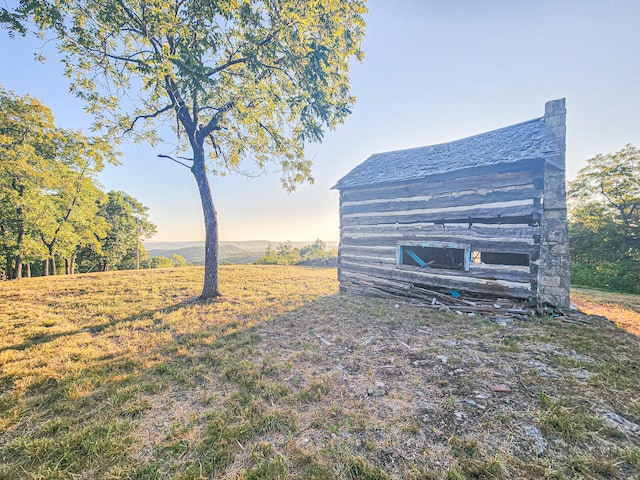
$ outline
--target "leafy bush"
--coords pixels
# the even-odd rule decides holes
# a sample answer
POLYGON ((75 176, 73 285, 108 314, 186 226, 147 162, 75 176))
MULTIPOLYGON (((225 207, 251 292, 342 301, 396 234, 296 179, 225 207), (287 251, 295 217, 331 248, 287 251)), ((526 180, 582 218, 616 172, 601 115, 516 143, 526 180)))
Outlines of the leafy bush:
POLYGON ((627 261, 613 262, 603 261, 598 263, 573 262, 571 266, 571 278, 572 284, 579 286, 591 287, 619 292, 640 294, 640 263, 632 261, 627 261))
POLYGON ((326 243, 319 239, 312 244, 306 245, 300 248, 294 248, 291 242, 282 243, 274 250, 271 244, 268 245, 264 255, 257 260, 256 264, 286 265, 309 264, 314 264, 314 261, 323 261, 329 266, 331 259, 337 257, 337 249, 332 249, 327 252, 326 243))

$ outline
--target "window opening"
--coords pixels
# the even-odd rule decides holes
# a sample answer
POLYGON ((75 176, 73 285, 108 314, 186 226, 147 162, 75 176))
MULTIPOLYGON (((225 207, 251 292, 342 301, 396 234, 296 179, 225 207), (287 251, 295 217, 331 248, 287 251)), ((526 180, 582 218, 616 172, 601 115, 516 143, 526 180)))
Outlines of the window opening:
POLYGON ((491 264, 521 266, 528 266, 530 263, 530 258, 529 254, 511 253, 480 252, 480 259, 482 263, 491 264))
POLYGON ((402 245, 398 246, 397 259, 397 264, 426 268, 434 268, 469 271, 470 255, 470 247, 456 244, 449 244, 441 242, 426 242, 415 245, 402 245))

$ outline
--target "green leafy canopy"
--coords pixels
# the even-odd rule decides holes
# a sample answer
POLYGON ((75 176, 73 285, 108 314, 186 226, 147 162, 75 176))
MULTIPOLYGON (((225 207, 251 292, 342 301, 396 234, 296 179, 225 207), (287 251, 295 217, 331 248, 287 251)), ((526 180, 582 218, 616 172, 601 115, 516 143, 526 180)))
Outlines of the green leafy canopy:
POLYGON ((570 213, 569 227, 571 243, 572 271, 572 281, 578 284, 638 293, 640 281, 640 150, 632 145, 628 145, 619 151, 611 154, 599 154, 588 160, 586 166, 580 170, 575 180, 569 185, 570 213))
POLYGON ((311 163, 305 159, 303 149, 305 142, 321 141, 324 127, 333 128, 350 113, 354 100, 349 87, 350 58, 363 59, 360 45, 364 32, 365 0, 219 0, 161 0, 127 1, 60 0, 55 3, 24 1, 20 9, 24 14, 31 13, 42 28, 55 28, 68 75, 72 81, 72 90, 86 101, 88 110, 96 116, 96 128, 119 132, 125 131, 153 143, 159 139, 158 126, 162 117, 170 117, 179 139, 179 150, 191 146, 195 155, 203 148, 208 151, 210 171, 217 174, 240 170, 242 161, 250 158, 261 171, 270 160, 281 165, 283 186, 290 190, 303 181, 311 181, 311 163))

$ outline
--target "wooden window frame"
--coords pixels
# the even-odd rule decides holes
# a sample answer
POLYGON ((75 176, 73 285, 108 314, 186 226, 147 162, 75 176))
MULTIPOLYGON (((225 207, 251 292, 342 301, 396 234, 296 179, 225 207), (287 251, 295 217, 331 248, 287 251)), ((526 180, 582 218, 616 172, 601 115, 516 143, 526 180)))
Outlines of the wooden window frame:
POLYGON ((422 242, 404 242, 397 244, 396 251, 396 265, 406 267, 412 267, 412 266, 404 263, 404 259, 405 253, 411 256, 411 257, 419 266, 414 268, 427 269, 442 270, 463 271, 467 272, 470 270, 471 260, 471 246, 468 244, 462 244, 450 242, 434 241, 426 241, 422 242), (425 263, 421 258, 418 262, 417 254, 412 255, 410 254, 411 250, 405 252, 406 247, 415 247, 430 248, 445 249, 462 250, 464 251, 463 260, 464 262, 463 269, 436 267, 431 267, 425 263))

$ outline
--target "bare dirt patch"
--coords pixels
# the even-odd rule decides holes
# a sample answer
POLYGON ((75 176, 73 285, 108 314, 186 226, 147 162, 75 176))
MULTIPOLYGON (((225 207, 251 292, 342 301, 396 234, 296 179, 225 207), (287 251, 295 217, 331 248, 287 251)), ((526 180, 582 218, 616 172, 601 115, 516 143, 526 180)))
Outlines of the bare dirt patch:
MULTIPOLYGON (((227 354, 203 353, 216 358, 210 381, 205 381, 190 394, 204 397, 210 389, 215 401, 190 411, 195 418, 207 418, 207 411, 238 410, 237 393, 245 391, 260 399, 260 415, 275 414, 275 425, 236 443, 221 477, 255 478, 247 475, 267 466, 280 474, 263 478, 630 478, 640 472, 634 460, 640 441, 637 434, 610 420, 609 414, 617 415, 634 425, 640 424, 638 339, 618 330, 613 323, 601 317, 581 317, 580 323, 566 324, 560 319, 532 319, 495 322, 483 317, 451 314, 420 308, 408 302, 333 294, 254 327, 252 341, 243 340, 245 333, 223 345, 227 354), (313 477, 297 459, 313 458, 331 477, 313 477), (221 394, 220 378, 238 387, 221 394), (361 462, 363 474, 353 474, 355 462, 361 462), (268 454, 260 453, 267 444, 268 454)), ((227 421, 231 424, 243 422, 231 413, 227 421)))

